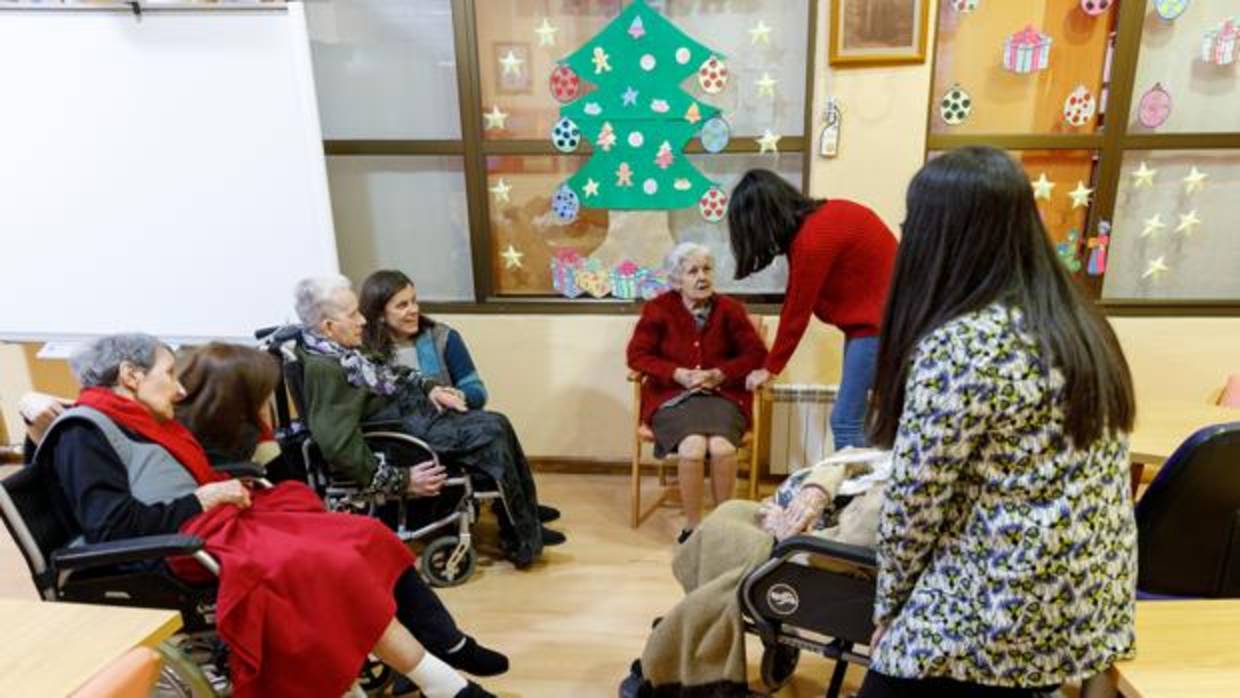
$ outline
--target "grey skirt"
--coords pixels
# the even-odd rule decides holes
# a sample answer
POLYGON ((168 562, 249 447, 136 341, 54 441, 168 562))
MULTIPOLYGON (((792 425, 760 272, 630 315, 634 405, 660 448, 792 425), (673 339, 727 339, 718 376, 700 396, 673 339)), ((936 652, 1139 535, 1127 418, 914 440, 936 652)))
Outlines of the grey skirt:
POLYGON ((695 394, 672 406, 662 407, 655 411, 651 420, 651 428, 654 434, 656 457, 663 458, 676 452, 681 441, 692 435, 720 436, 726 439, 734 446, 739 447, 745 430, 745 419, 739 407, 733 402, 717 395, 695 394))

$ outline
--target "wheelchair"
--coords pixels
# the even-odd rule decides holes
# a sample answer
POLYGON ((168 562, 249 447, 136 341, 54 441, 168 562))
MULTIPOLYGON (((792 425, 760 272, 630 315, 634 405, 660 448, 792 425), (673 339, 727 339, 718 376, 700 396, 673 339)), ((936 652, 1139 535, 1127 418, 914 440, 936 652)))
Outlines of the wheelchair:
MULTIPOLYGON (((483 501, 499 499, 499 491, 487 476, 468 473, 454 464, 444 464, 449 474, 439 495, 433 498, 386 497, 365 491, 361 484, 337 477, 303 422, 294 416, 306 413, 303 386, 304 368, 295 351, 301 340, 301 328, 295 325, 260 329, 255 334, 261 348, 281 362, 281 380, 275 392, 276 432, 287 470, 280 477, 293 477, 307 482, 321 496, 330 511, 350 512, 376 517, 388 524, 402 541, 428 540, 418 560, 419 573, 434 587, 458 586, 468 580, 476 569, 477 555, 473 546, 471 530, 483 501)), ((407 467, 428 463, 440 464, 439 456, 425 441, 401 432, 399 420, 365 421, 361 426, 365 440, 378 460, 407 467)))

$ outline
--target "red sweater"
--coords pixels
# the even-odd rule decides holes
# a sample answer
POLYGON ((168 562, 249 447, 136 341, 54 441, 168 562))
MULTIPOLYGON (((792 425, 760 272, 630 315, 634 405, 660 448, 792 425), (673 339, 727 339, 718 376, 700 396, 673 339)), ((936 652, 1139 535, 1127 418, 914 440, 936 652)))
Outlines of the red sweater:
POLYGON ((804 221, 788 252, 789 278, 776 338, 764 368, 776 375, 783 370, 807 328, 811 312, 822 321, 839 327, 848 339, 877 335, 897 250, 896 238, 879 217, 867 207, 850 201, 835 199, 825 203, 804 221))
POLYGON ((711 370, 717 368, 725 374, 726 380, 718 389, 719 394, 737 404, 748 422, 751 412, 751 393, 745 389, 745 379, 750 372, 762 366, 767 350, 740 302, 726 296, 716 295, 711 312, 703 328, 699 331, 680 294, 674 291, 665 293, 646 303, 628 346, 627 359, 629 367, 646 375, 643 385, 641 407, 642 422, 648 425, 655 410, 668 400, 683 392, 684 388, 673 380, 673 373, 678 368, 711 370))

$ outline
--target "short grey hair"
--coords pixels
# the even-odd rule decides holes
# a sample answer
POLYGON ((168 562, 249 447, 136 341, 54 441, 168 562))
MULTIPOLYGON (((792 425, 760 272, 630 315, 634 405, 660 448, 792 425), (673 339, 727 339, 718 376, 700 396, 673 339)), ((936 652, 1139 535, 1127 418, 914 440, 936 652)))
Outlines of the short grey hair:
POLYGON ((154 336, 140 333, 128 333, 106 336, 93 341, 73 354, 70 360, 70 368, 83 388, 98 387, 112 388, 117 384, 121 365, 127 362, 138 368, 149 370, 154 366, 160 347, 172 351, 154 336))
POLYGON ((713 261, 713 254, 709 248, 702 244, 694 242, 681 242, 666 256, 665 265, 668 271, 668 277, 674 286, 679 286, 682 268, 686 261, 693 259, 702 258, 713 261))
POLYGON ((306 278, 297 283, 295 290, 295 309, 301 323, 308 329, 316 329, 334 308, 332 295, 339 290, 352 290, 352 284, 345 276, 337 274, 327 276, 306 278))

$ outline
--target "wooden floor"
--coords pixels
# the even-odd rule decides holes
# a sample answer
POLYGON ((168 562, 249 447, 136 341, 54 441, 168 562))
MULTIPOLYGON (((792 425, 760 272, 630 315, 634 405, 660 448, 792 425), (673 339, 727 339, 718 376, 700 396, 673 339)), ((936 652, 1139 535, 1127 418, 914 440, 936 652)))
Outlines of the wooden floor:
MULTIPOLYGON (((627 478, 603 475, 538 474, 540 498, 564 511, 563 519, 552 526, 568 534, 567 544, 548 549, 544 561, 523 572, 486 555, 492 527, 481 526, 483 558, 473 579, 461 587, 442 591, 442 596, 466 632, 509 655, 513 667, 506 676, 485 680, 484 687, 503 696, 531 698, 586 698, 614 696, 632 660, 639 655, 652 619, 663 614, 682 594, 669 569, 679 518, 674 509, 657 510, 638 531, 628 528, 627 478)), ((0 542, 0 596, 35 597, 24 562, 6 532, 0 542)), ((820 658, 802 658, 797 680, 777 695, 784 697, 821 696, 832 664, 820 658)), ((757 644, 750 642, 750 676, 756 680, 757 644)), ((847 685, 857 686, 862 673, 853 669, 847 685)))

